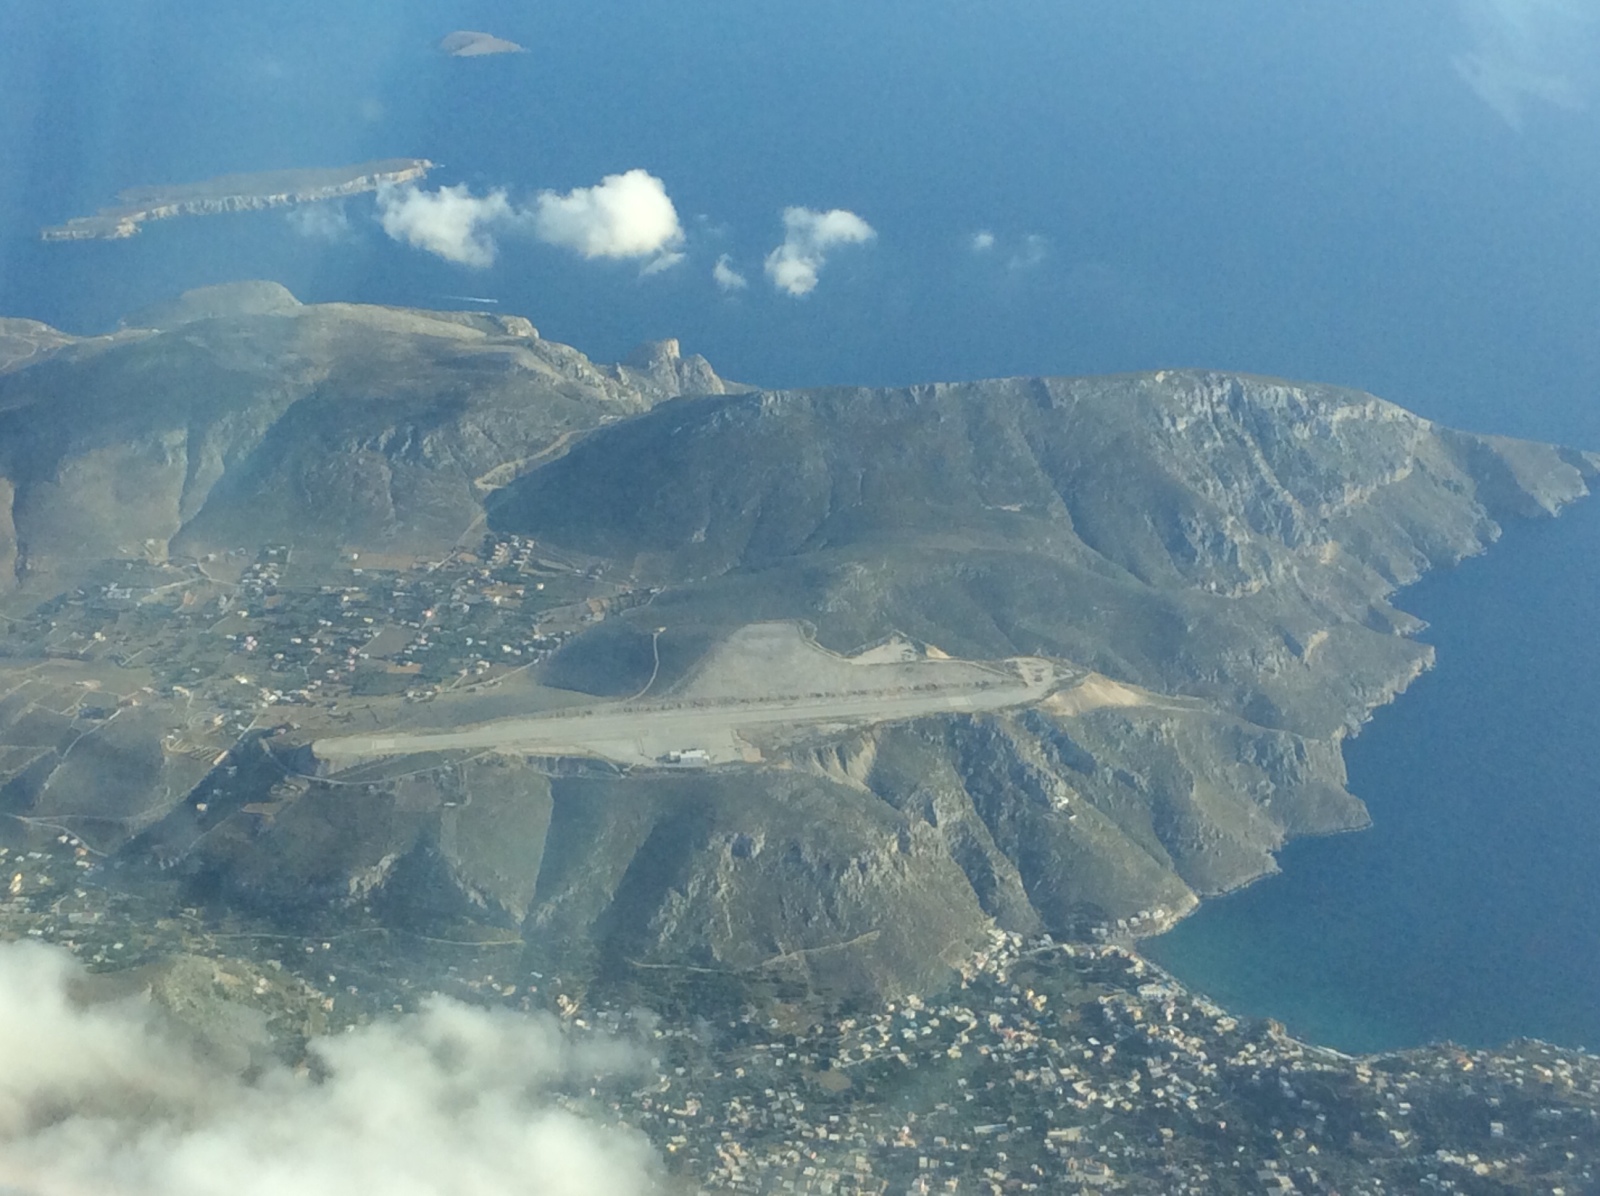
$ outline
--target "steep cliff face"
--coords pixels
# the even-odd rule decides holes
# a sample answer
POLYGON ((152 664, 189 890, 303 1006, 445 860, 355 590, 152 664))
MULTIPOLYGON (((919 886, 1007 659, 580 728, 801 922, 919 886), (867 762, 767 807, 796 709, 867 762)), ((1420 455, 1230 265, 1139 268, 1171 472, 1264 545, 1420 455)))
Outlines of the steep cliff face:
POLYGON ((697 355, 684 356, 677 338, 643 343, 622 362, 610 369, 618 380, 657 400, 687 395, 718 395, 749 392, 752 388, 728 383, 719 377, 704 357, 697 355))
POLYGON ((203 216, 290 206, 337 199, 423 179, 435 164, 423 159, 386 159, 344 168, 291 170, 229 175, 190 184, 133 187, 118 194, 118 203, 86 216, 40 230, 46 242, 128 238, 137 235, 145 222, 184 216, 203 216))

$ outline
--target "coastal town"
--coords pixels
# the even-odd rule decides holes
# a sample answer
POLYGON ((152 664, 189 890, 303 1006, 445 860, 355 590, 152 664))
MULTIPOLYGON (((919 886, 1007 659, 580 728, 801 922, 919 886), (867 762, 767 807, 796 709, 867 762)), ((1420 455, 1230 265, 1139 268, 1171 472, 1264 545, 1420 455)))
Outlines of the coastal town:
POLYGON ((710 1189, 755 1193, 1106 1192, 1191 1193, 1592 1192, 1600 1162, 1600 1059, 1531 1043, 1497 1053, 1444 1047, 1362 1060, 1298 1042, 1273 1022, 1240 1022, 1124 948, 1025 942, 996 932, 992 949, 952 992, 926 1002, 913 997, 781 1034, 776 1020, 727 1026, 732 1042, 708 1053, 690 1028, 661 1032, 672 1067, 651 1090, 613 1102, 614 1115, 646 1129, 670 1158, 710 1189))
POLYGON ((572 1112, 644 1133, 686 1190, 758 1194, 1103 1193, 1312 1193, 1371 1196, 1393 1193, 1591 1193, 1600 1179, 1600 1057, 1529 1041, 1489 1051, 1445 1045, 1358 1058, 1300 1042, 1275 1022, 1239 1019, 1184 987, 1125 945, 1030 941, 998 931, 949 989, 932 997, 841 1003, 790 990, 768 977, 683 975, 684 984, 628 983, 590 990, 530 968, 519 940, 452 941, 407 934, 361 919, 295 936, 160 903, 123 883, 75 837, 63 833, 28 850, 0 847, 0 869, 11 881, 0 901, 0 935, 64 945, 96 970, 131 970, 159 995, 162 960, 208 958, 202 986, 264 1011, 290 1055, 314 1035, 408 1012, 434 990, 481 1005, 559 1019, 570 1036, 633 1042, 638 1068, 572 1081, 559 1098, 572 1112))
POLYGON ((94 676, 97 690, 135 700, 168 698, 267 717, 270 708, 317 708, 338 720, 341 702, 364 698, 427 701, 445 691, 490 684, 548 659, 576 631, 611 614, 650 601, 653 591, 603 579, 597 565, 537 548, 513 535, 449 554, 439 562, 363 558, 354 552, 304 565, 289 546, 272 546, 255 553, 209 554, 199 561, 175 563, 131 559, 107 562, 98 578, 39 607, 26 619, 11 619, 0 647, 13 661, 32 654, 94 676))

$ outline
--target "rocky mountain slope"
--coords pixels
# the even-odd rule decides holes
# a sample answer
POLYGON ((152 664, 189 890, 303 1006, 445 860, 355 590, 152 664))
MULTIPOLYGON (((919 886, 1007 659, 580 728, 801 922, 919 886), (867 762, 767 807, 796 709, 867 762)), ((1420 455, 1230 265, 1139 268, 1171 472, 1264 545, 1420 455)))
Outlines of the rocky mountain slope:
POLYGON ((689 386, 698 394, 725 388, 701 358, 680 358, 672 341, 645 350, 639 367, 598 367, 572 348, 542 340, 526 319, 332 304, 303 306, 277 284, 240 284, 200 292, 134 317, 120 335, 77 342, 13 320, 16 368, 0 377, 0 588, 35 574, 70 576, 71 563, 116 556, 188 554, 266 543, 365 547, 421 556, 442 554, 479 520, 490 473, 506 478, 575 434, 635 413, 689 386))
MULTIPOLYGON (((533 954, 601 975, 644 966, 773 973, 828 986, 892 991, 936 985, 985 941, 989 927, 1082 936, 1146 933, 1268 870, 1287 838, 1362 827, 1366 810, 1346 788, 1340 742, 1429 663, 1414 620, 1390 603, 1395 589, 1492 544, 1506 519, 1552 513, 1587 492, 1600 457, 1450 431, 1364 393, 1186 370, 1102 379, 1019 379, 902 389, 732 393, 707 365, 662 341, 619 366, 599 367, 515 319, 297 303, 282 290, 256 284, 190 297, 114 338, 77 344, 16 323, 12 371, 0 375, 0 543, 28 601, 67 586, 91 558, 173 559, 267 543, 428 559, 488 533, 622 577, 649 602, 588 615, 560 650, 488 703, 579 701, 651 692, 692 701, 697 664, 741 626, 799 620, 824 648, 846 654, 889 643, 928 658, 1047 657, 1083 681, 1025 708, 874 723, 795 726, 754 743, 747 763, 711 769, 632 768, 502 754, 395 760, 329 772, 309 755, 309 730, 265 739, 254 729, 212 765, 178 761, 162 723, 166 690, 80 752, 83 727, 17 701, 0 711, 7 774, 0 809, 31 819, 100 818, 99 850, 160 861, 208 896, 300 918, 355 904, 381 916, 476 921, 515 931, 533 954), (87 767, 124 777, 95 797, 87 767)), ((398 703, 361 708, 368 722, 424 716, 398 703)))
POLYGON ((805 618, 826 644, 845 651, 898 631, 958 656, 1036 655, 1066 659, 1173 701, 1075 711, 1045 705, 1017 715, 942 718, 884 730, 843 746, 861 789, 936 833, 987 911, 1012 928, 1069 931, 1083 919, 1149 928, 1273 868, 1271 855, 1288 837, 1361 827, 1366 811, 1345 789, 1339 741, 1429 664, 1430 648, 1407 637, 1417 624, 1387 601, 1394 589, 1491 544, 1505 518, 1552 512, 1585 492, 1594 456, 1448 431, 1365 394, 1208 373, 1172 372, 1113 379, 1002 381, 895 391, 838 390, 682 400, 595 435, 564 458, 500 491, 489 502, 494 526, 608 554, 668 588, 651 607, 571 645, 568 675, 583 675, 583 653, 614 657, 657 625, 663 661, 694 659, 698 645, 751 618, 805 618))

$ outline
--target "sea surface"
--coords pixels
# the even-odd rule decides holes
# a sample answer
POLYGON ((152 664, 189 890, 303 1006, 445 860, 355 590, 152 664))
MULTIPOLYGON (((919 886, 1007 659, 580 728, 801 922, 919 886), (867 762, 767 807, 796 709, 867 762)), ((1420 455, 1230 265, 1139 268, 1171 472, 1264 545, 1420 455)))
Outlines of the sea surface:
POLYGON ((1369 805, 1375 825, 1367 831, 1292 844, 1281 855, 1282 874, 1210 903, 1170 933, 1145 945, 1150 957, 1236 1012, 1277 1018, 1299 1035, 1350 1051, 1376 1051, 1440 1040, 1489 1046, 1521 1035, 1600 1050, 1600 498, 1590 497, 1551 521, 1515 521, 1489 553, 1434 575, 1399 595, 1399 605, 1431 622, 1423 637, 1438 646, 1438 664, 1346 746, 1351 789, 1369 805))

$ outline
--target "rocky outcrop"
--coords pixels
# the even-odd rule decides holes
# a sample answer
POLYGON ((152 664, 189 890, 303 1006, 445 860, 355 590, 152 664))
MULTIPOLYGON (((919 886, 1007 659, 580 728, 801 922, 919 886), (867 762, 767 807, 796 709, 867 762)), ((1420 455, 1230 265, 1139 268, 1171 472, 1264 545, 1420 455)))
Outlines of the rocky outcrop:
POLYGON ((622 362, 610 368, 618 380, 658 400, 693 395, 717 395, 748 392, 751 388, 729 383, 719 377, 704 357, 697 355, 683 356, 679 342, 675 337, 641 344, 622 362))

